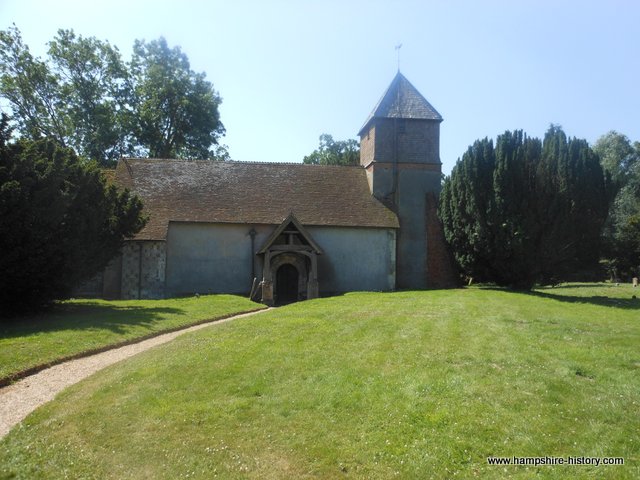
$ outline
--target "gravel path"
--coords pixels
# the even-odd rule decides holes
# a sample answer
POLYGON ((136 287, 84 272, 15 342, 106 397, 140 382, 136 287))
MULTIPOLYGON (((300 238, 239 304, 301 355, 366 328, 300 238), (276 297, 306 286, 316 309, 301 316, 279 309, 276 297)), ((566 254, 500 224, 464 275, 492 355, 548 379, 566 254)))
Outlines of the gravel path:
POLYGON ((213 325, 252 315, 269 310, 265 309, 197 325, 169 333, 164 334, 133 344, 117 348, 93 355, 59 364, 32 375, 6 387, 0 389, 0 439, 4 437, 11 429, 38 407, 52 400, 63 389, 79 381, 108 366, 158 345, 164 344, 185 333, 201 329, 213 325))

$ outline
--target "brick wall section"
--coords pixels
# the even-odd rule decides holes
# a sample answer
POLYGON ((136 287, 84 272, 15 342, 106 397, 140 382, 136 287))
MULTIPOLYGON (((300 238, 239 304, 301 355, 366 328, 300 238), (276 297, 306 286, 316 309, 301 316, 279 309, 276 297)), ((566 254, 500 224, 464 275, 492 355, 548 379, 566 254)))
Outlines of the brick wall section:
POLYGON ((394 119, 376 119, 376 125, 377 129, 375 139, 375 148, 374 159, 379 162, 395 162, 395 138, 394 119))
POLYGON ((122 253, 122 282, 121 299, 146 299, 163 298, 165 294, 166 248, 165 242, 159 241, 131 241, 125 243, 122 253))
POLYGON ((437 215, 438 197, 433 193, 428 193, 426 197, 426 225, 427 247, 427 288, 434 289, 454 288, 460 285, 460 281, 450 249, 445 240, 443 227, 441 222, 437 215))
POLYGON ((366 134, 362 135, 360 142, 360 164, 365 167, 374 160, 375 146, 375 139, 376 133, 375 124, 371 124, 366 134))

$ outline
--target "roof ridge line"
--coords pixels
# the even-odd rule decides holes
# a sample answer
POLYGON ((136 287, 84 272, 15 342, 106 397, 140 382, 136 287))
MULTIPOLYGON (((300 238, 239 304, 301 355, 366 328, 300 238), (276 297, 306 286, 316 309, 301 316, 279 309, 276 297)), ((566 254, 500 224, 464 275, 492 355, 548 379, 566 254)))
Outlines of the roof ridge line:
POLYGON ((142 161, 165 162, 183 162, 196 163, 219 164, 234 164, 257 165, 270 165, 277 166, 281 165, 294 166, 317 167, 338 167, 342 168, 347 167, 363 168, 361 165, 330 165, 310 164, 306 164, 302 162, 271 162, 253 161, 233 160, 219 161, 203 159, 180 159, 174 158, 166 159, 162 158, 140 157, 122 157, 121 160, 128 166, 128 161, 142 161))

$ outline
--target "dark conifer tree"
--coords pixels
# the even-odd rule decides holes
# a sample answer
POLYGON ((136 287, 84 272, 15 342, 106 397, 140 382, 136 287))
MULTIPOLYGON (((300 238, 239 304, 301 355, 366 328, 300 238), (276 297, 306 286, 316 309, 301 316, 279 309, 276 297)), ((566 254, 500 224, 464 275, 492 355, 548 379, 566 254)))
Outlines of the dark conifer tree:
POLYGON ((440 211, 447 240, 463 273, 479 281, 486 281, 518 289, 528 289, 537 283, 552 283, 594 270, 598 260, 600 235, 608 207, 604 176, 597 157, 584 140, 568 139, 559 127, 551 126, 543 141, 527 137, 522 131, 506 132, 497 138, 495 146, 487 139, 475 142, 458 162, 445 182, 441 196, 440 211))
POLYGON ((4 116, 0 125, 0 252, 0 319, 9 313, 36 309, 58 299, 68 298, 75 286, 99 272, 119 251, 124 238, 132 236, 143 227, 142 204, 138 198, 113 186, 108 186, 96 164, 81 161, 71 149, 62 147, 55 141, 48 139, 33 141, 24 139, 10 143, 6 120, 4 116))

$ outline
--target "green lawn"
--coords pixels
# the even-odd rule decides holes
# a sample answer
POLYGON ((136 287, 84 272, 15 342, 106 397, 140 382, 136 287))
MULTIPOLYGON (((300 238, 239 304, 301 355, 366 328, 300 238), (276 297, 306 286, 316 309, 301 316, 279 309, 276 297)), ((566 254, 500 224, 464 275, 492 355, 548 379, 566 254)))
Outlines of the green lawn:
POLYGON ((633 300, 631 287, 572 285, 526 294, 479 288, 432 292, 358 293, 300 303, 183 336, 173 342, 117 364, 64 391, 55 401, 36 411, 0 443, 0 478, 227 479, 351 478, 374 479, 475 478, 640 479, 640 300, 633 300), (625 466, 489 466, 487 456, 624 457, 625 466))
POLYGON ((85 352, 142 338, 164 331, 171 330, 236 313, 258 309, 262 306, 242 297, 227 295, 206 296, 161 300, 106 301, 102 300, 73 300, 64 302, 45 314, 14 319, 9 323, 0 323, 0 381, 25 370, 85 352))

